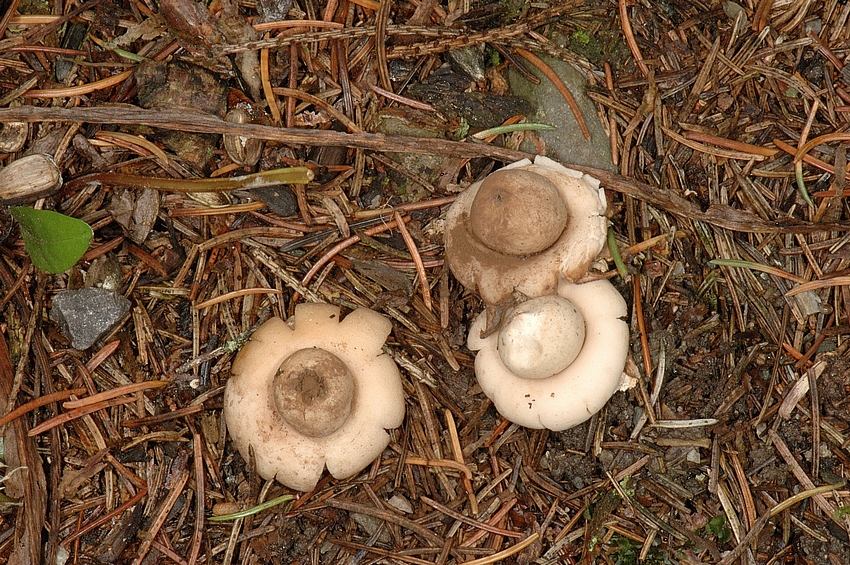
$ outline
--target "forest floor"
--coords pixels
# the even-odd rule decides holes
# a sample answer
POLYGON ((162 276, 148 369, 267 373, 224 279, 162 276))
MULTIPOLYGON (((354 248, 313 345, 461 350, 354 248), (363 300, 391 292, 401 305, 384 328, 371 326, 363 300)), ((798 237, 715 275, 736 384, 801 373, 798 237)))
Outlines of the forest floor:
MULTIPOLYGON (((23 144, 0 158, 5 166, 31 152, 53 156, 65 183, 23 203, 82 220, 94 229, 91 244, 73 268, 52 275, 34 266, 9 207, 0 207, 0 399, 3 420, 0 515, 0 563, 425 564, 850 564, 850 491, 844 486, 850 460, 850 340, 850 216, 846 144, 850 137, 850 75, 843 65, 850 47, 850 2, 765 0, 758 2, 495 2, 342 0, 282 2, 99 0, 45 3, 12 0, 0 15, 0 142, 24 130, 23 144), (523 119, 526 105, 511 95, 508 69, 532 68, 536 55, 567 61, 584 74, 597 113, 583 116, 609 135, 604 163, 565 163, 602 180, 614 237, 602 254, 610 280, 627 300, 631 344, 626 371, 636 381, 585 423, 561 432, 523 428, 502 418, 478 386, 465 336, 484 303, 455 280, 444 261, 443 219, 456 194, 497 167, 548 149, 542 131, 522 130, 472 137, 484 129, 523 119), (386 313, 393 325, 385 349, 401 367, 407 413, 381 457, 355 477, 338 481, 325 472, 316 489, 304 494, 260 478, 234 447, 222 418, 223 395, 236 349, 265 318, 290 316, 305 301, 386 313), (130 301, 111 328, 90 345, 69 339, 54 314, 59 293, 84 286, 104 288, 130 301), (312 182, 271 189, 192 193, 174 179, 229 177, 290 166, 310 168, 312 182), (254 510, 234 519, 210 520, 233 509, 254 510), (222 120, 233 107, 247 109, 241 121, 222 120), (293 499, 256 510, 257 505, 287 495, 293 499), (617 272, 612 248, 623 258, 617 272)), ((1 177, 0 195, 17 179, 1 177)))

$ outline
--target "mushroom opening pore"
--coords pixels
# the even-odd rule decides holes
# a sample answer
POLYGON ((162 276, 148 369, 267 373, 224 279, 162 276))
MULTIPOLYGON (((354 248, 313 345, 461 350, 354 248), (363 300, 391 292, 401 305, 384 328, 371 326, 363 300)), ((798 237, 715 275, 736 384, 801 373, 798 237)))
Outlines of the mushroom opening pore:
POLYGON ((516 169, 502 169, 491 174, 483 181, 470 207, 468 230, 484 245, 494 251, 504 254, 517 256, 530 255, 544 251, 556 242, 567 226, 568 214, 566 205, 557 186, 547 177, 531 171, 516 169))
POLYGON ((273 385, 274 403, 281 417, 291 426, 303 435, 311 437, 323 437, 331 434, 339 429, 349 417, 354 399, 355 387, 354 379, 345 363, 334 354, 320 348, 307 348, 296 351, 283 361, 274 379, 273 385))
POLYGON ((548 295, 528 300, 520 304, 510 311, 499 334, 497 349, 503 364, 514 374, 520 377, 530 379, 542 379, 555 375, 569 366, 578 356, 584 343, 586 330, 584 319, 581 313, 570 300, 556 295, 548 295))

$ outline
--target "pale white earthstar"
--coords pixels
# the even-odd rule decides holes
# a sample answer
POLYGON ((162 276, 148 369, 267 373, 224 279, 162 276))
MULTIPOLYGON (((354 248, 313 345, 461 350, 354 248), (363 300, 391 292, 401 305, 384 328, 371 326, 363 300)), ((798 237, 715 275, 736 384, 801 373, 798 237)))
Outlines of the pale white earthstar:
POLYGON ((491 399, 497 411, 509 420, 525 427, 561 431, 580 424, 600 410, 620 386, 629 346, 629 330, 626 322, 627 306, 621 295, 609 281, 605 280, 576 284, 561 279, 557 294, 532 298, 507 311, 504 323, 499 331, 482 339, 481 334, 485 326, 485 314, 478 315, 470 330, 467 347, 476 352, 475 370, 478 381, 485 395, 491 399))
POLYGON ((400 426, 404 418, 405 406, 400 373, 394 361, 381 349, 392 328, 387 318, 369 309, 356 309, 340 321, 340 308, 326 304, 298 304, 289 323, 274 317, 257 329, 235 359, 224 397, 224 412, 227 428, 235 445, 246 460, 252 457, 258 474, 265 479, 275 479, 294 490, 309 491, 316 486, 325 467, 335 478, 348 478, 362 470, 383 452, 390 440, 387 430, 400 426))

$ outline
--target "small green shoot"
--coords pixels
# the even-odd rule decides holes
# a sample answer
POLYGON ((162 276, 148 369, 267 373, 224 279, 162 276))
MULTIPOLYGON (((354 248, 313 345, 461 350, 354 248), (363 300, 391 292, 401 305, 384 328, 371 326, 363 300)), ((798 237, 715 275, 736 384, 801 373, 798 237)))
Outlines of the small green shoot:
POLYGON ((588 32, 582 29, 578 29, 571 35, 571 42, 574 42, 580 45, 587 45, 591 42, 591 37, 588 32))
POLYGON ((834 514, 835 520, 839 522, 850 516, 850 506, 842 505, 837 508, 834 514))
POLYGON ((213 516, 208 518, 208 521, 213 522, 218 522, 229 521, 253 515, 283 503, 292 501, 294 497, 292 495, 286 494, 275 498, 253 507, 234 513, 218 516, 213 516))
POLYGON ((135 62, 143 62, 148 60, 147 58, 114 46, 110 42, 106 42, 93 35, 89 34, 88 37, 101 48, 113 51, 115 53, 120 56, 135 62))
POLYGON ((815 207, 814 203, 811 198, 805 185, 803 172, 802 165, 802 161, 798 161, 800 162, 795 163, 795 173, 797 186, 799 194, 808 205, 814 208, 815 207))
POLYGON ((625 281, 628 275, 628 270, 623 260, 616 242, 615 234, 613 228, 609 226, 607 233, 607 244, 618 272, 625 281))
POLYGON ((548 131, 558 129, 554 126, 540 123, 517 123, 515 124, 499 126, 483 130, 472 135, 473 138, 482 140, 492 136, 520 131, 548 131))
POLYGON ((19 223, 27 252, 38 269, 54 274, 59 274, 74 266, 87 250, 93 235, 91 227, 83 221, 49 210, 37 210, 27 207, 19 206, 11 208, 11 214, 19 223))
POLYGON ((726 517, 723 513, 711 519, 706 525, 705 528, 707 534, 715 536, 720 544, 723 544, 732 539, 732 532, 729 526, 728 526, 726 517))
POLYGON ((616 546, 617 550, 611 556, 615 565, 659 565, 666 562, 664 554, 657 546, 653 545, 647 553, 644 560, 640 560, 641 545, 621 535, 614 535, 610 543, 616 546))

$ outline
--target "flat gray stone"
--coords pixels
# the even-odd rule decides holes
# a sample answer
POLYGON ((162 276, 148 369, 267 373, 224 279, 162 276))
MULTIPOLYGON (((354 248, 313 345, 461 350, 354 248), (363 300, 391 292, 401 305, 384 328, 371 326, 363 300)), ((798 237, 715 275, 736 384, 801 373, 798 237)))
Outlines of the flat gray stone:
MULTIPOLYGON (((615 172, 617 168, 613 165, 609 139, 598 117, 594 103, 586 94, 586 81, 583 74, 567 63, 550 57, 541 57, 561 79, 573 95, 591 134, 591 140, 585 139, 570 108, 556 87, 535 68, 525 64, 541 81, 539 85, 534 85, 512 68, 509 72, 508 78, 513 94, 526 100, 532 105, 532 111, 528 118, 529 122, 542 123, 555 126, 556 130, 535 132, 546 144, 546 155, 566 166, 573 164, 590 166, 615 172)), ((525 142, 520 148, 530 153, 536 153, 533 143, 525 142)))
POLYGON ((84 350, 92 346, 100 336, 106 333, 126 315, 131 306, 131 302, 115 291, 96 287, 88 287, 83 289, 61 291, 53 299, 50 317, 59 324, 64 334, 70 339, 74 348, 84 350))

